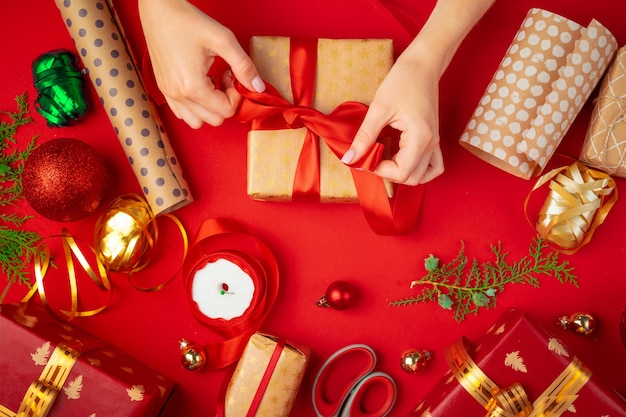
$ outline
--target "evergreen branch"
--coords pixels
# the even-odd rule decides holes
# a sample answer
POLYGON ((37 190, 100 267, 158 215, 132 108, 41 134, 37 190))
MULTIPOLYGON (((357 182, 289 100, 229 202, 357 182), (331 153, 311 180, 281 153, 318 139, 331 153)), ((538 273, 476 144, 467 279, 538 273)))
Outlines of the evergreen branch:
MULTIPOLYGON (((17 111, 0 111, 0 115, 8 115, 9 120, 0 121, 0 207, 14 206, 16 201, 22 198, 23 189, 22 180, 23 165, 36 145, 36 135, 21 150, 17 148, 17 140, 16 135, 18 128, 34 121, 29 115, 29 110, 27 94, 23 93, 15 98, 17 105, 17 111)), ((33 216, 21 215, 14 213, 0 213, 0 221, 13 227, 0 225, 0 270, 8 277, 9 283, 29 284, 28 268, 29 264, 35 255, 37 244, 41 237, 38 233, 23 229, 23 224, 33 216)), ((2 294, 6 294, 8 286, 2 294)))
POLYGON ((508 253, 503 251, 500 243, 490 247, 495 258, 495 262, 481 262, 474 258, 469 267, 463 240, 458 254, 453 260, 440 266, 439 259, 431 254, 425 261, 426 275, 412 282, 410 288, 424 286, 418 295, 390 302, 391 306, 403 306, 435 301, 444 309, 453 311, 455 320, 459 322, 465 319, 468 314, 477 314, 481 308, 489 309, 495 307, 497 295, 503 292, 507 284, 527 284, 538 289, 540 285, 538 275, 552 276, 562 283, 569 283, 578 287, 577 277, 573 273, 574 268, 570 266, 568 261, 560 261, 558 252, 546 252, 548 245, 542 237, 536 236, 530 244, 528 255, 510 264, 507 259, 508 253))

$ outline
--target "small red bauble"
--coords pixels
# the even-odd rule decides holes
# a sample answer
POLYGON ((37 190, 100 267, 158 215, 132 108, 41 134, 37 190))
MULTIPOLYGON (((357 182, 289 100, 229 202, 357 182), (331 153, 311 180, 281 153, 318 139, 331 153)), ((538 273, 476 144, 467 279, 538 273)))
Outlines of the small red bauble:
POLYGON ((94 212, 104 199, 109 183, 109 174, 106 166, 101 156, 89 145, 77 139, 60 138, 48 141, 36 147, 25 161, 22 176, 24 196, 34 210, 43 216, 52 220, 62 222, 69 222, 81 219, 94 212))
POLYGON ((316 301, 316 305, 320 307, 330 307, 339 310, 347 309, 356 303, 358 296, 357 289, 347 281, 340 280, 334 282, 329 285, 324 295, 316 301))

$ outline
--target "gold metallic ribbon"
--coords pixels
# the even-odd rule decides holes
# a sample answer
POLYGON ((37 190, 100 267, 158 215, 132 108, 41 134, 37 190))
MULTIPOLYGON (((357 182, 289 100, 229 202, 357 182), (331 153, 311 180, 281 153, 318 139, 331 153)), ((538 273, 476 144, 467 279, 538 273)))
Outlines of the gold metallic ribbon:
MULTIPOLYGON (((596 228, 602 223, 617 200, 618 194, 615 182, 610 176, 602 172, 590 169, 580 162, 575 162, 568 166, 554 169, 540 177, 531 191, 531 193, 550 181, 550 192, 538 216, 535 227, 538 233, 547 240, 556 244, 564 249, 566 253, 573 253, 589 242, 596 228)), ((526 208, 528 203, 527 197, 526 208)))
POLYGON ((128 194, 115 199, 109 206, 106 212, 98 220, 95 227, 95 247, 101 261, 109 271, 126 273, 132 285, 137 289, 145 291, 157 291, 173 280, 177 273, 155 286, 140 286, 133 279, 134 274, 146 268, 152 259, 152 255, 158 242, 159 233, 157 219, 162 218, 167 218, 174 222, 181 234, 183 243, 183 260, 188 248, 188 239, 184 227, 178 218, 170 214, 154 215, 147 201, 137 194, 128 194))
POLYGON ((451 369, 453 374, 466 391, 482 406, 487 410, 486 417, 558 417, 571 406, 578 397, 578 393, 591 377, 591 372, 578 358, 574 358, 564 370, 542 394, 535 401, 531 403, 521 385, 517 383, 503 390, 483 372, 470 356, 465 345, 466 339, 461 339, 449 347, 446 351, 446 359, 451 369))
POLYGON ((51 239, 60 238, 62 243, 68 275, 70 290, 71 306, 70 310, 60 310, 66 320, 71 320, 76 317, 83 317, 92 316, 104 310, 110 301, 112 293, 108 273, 96 255, 96 269, 92 268, 85 256, 78 246, 75 238, 69 235, 68 231, 63 227, 61 235, 52 236, 42 240, 36 249, 34 257, 34 266, 36 282, 22 300, 22 302, 28 302, 37 291, 41 299, 42 303, 52 315, 57 316, 48 302, 44 284, 44 279, 50 266, 52 257, 50 249, 45 243, 51 239), (83 269, 100 290, 104 292, 108 292, 109 298, 105 305, 99 307, 91 310, 79 311, 78 306, 78 286, 74 261, 74 256, 83 269))
POLYGON ((39 378, 32 383, 28 389, 17 412, 13 412, 0 404, 0 417, 46 417, 50 411, 68 376, 70 372, 77 360, 81 352, 61 342, 55 349, 43 370, 39 378))

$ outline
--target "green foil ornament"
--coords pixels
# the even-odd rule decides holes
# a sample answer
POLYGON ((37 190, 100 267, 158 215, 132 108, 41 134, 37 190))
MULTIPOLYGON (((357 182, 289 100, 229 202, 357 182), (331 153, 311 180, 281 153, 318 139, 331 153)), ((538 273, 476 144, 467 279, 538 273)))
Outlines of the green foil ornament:
POLYGON ((34 85, 38 93, 35 103, 35 108, 46 120, 49 126, 55 127, 66 126, 80 118, 87 112, 88 107, 85 95, 85 83, 83 74, 78 67, 78 58, 68 50, 58 50, 43 54, 33 61, 32 68, 34 85))

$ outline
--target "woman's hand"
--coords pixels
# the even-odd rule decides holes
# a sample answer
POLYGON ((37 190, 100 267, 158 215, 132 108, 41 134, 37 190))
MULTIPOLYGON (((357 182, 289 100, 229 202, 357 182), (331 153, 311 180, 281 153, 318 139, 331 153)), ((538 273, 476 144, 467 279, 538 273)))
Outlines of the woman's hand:
POLYGON ((139 12, 157 84, 174 114, 193 128, 199 128, 205 123, 215 126, 222 124, 225 119, 233 115, 241 99, 240 95, 232 86, 233 73, 245 87, 253 91, 262 92, 265 86, 252 61, 231 31, 204 13, 186 0, 139 0, 139 12), (233 72, 222 74, 223 90, 218 89, 213 81, 208 75, 209 70, 218 56, 224 59, 233 72))

